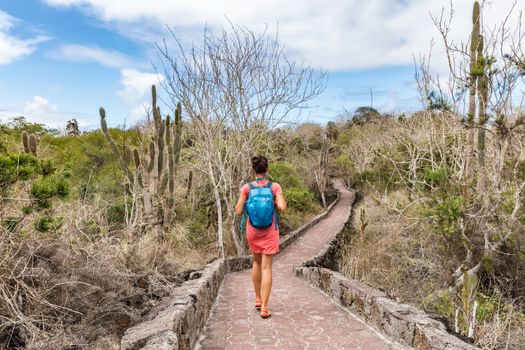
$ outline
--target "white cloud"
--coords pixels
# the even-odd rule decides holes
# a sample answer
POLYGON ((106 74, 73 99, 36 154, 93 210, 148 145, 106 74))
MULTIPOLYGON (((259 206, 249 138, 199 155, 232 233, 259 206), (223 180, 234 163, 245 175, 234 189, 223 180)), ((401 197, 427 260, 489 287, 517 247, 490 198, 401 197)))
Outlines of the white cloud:
POLYGON ((151 107, 150 103, 143 101, 142 103, 138 104, 133 108, 131 109, 130 116, 132 121, 136 121, 141 120, 146 118, 151 107))
POLYGON ((107 67, 116 68, 120 68, 131 65, 131 60, 125 55, 117 51, 113 50, 104 49, 97 46, 89 46, 77 44, 68 44, 70 45, 65 45, 58 49, 59 50, 51 55, 55 58, 79 62, 95 62, 107 67))
POLYGON ((9 34, 10 29, 19 21, 0 9, 0 65, 4 64, 8 64, 24 56, 29 55, 34 52, 38 44, 49 39, 47 37, 40 35, 30 39, 21 39, 9 34))
POLYGON ((99 126, 98 125, 98 121, 96 117, 85 113, 79 112, 64 111, 44 97, 36 95, 24 103, 22 108, 10 106, 0 109, 0 121, 7 122, 15 116, 23 116, 30 122, 43 124, 44 126, 60 129, 64 129, 68 120, 75 118, 79 124, 81 129, 87 129, 99 126))
POLYGON ((42 117, 49 117, 58 111, 58 107, 56 105, 52 104, 46 99, 40 96, 33 96, 32 100, 25 103, 23 111, 28 115, 42 117))
MULTIPOLYGON (((212 28, 225 23, 227 18, 236 24, 244 25, 255 30, 262 30, 266 23, 273 25, 278 23, 280 36, 290 55, 313 65, 335 70, 365 69, 391 65, 412 65, 412 53, 427 52, 430 39, 438 36, 428 13, 439 14, 443 6, 448 7, 451 0, 377 0, 371 1, 349 0, 280 0, 252 1, 248 7, 245 0, 212 1, 208 0, 164 0, 150 1, 136 0, 118 1, 96 0, 46 0, 48 4, 59 6, 79 6, 91 14, 111 24, 116 24, 119 31, 136 39, 158 37, 158 29, 151 23, 157 23, 159 29, 163 23, 174 26, 177 32, 192 38, 196 30, 200 31, 206 23, 212 28)), ((458 40, 467 38, 470 26, 472 1, 452 0, 455 10, 454 32, 450 34, 458 40)), ((485 13, 485 22, 490 25, 503 18, 515 0, 500 0, 488 3, 485 13)), ((519 1, 516 10, 525 10, 525 2, 519 1)))
POLYGON ((147 115, 151 107, 150 101, 151 97, 151 85, 157 85, 157 91, 160 92, 159 85, 165 79, 161 74, 143 72, 133 69, 121 69, 121 81, 122 89, 117 92, 117 93, 126 103, 129 109, 129 115, 132 122, 144 119, 147 115))
POLYGON ((121 79, 122 89, 118 93, 126 102, 132 105, 140 104, 146 96, 150 96, 151 92, 151 86, 154 84, 158 86, 161 81, 162 83, 164 76, 153 73, 147 73, 132 69, 121 69, 121 79))

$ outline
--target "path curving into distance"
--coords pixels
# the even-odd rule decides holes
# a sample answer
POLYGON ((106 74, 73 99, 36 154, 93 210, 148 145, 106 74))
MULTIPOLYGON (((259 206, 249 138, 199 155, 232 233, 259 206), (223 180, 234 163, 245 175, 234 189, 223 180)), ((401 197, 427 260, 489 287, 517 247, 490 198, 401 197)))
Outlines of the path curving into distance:
POLYGON ((254 306, 254 296, 250 270, 231 273, 226 276, 207 324, 196 347, 200 350, 239 349, 245 350, 256 349, 339 349, 372 350, 398 349, 354 316, 333 302, 318 290, 293 277, 293 268, 320 253, 324 245, 334 237, 347 218, 349 206, 353 203, 354 193, 346 189, 340 181, 333 185, 340 190, 340 199, 325 219, 305 232, 301 238, 281 254, 275 257, 273 271, 273 286, 268 307, 272 312, 272 318, 262 319, 254 306))

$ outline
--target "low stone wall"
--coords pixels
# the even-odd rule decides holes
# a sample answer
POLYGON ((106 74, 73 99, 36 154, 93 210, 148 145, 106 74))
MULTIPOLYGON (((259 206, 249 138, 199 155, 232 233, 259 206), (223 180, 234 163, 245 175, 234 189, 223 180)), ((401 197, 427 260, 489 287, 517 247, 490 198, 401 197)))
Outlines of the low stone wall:
MULTIPOLYGON (((137 324, 127 330, 121 340, 121 350, 167 350, 178 349, 185 350, 194 348, 201 332, 207 321, 213 304, 218 294, 221 285, 227 273, 251 268, 252 262, 251 256, 229 258, 225 260, 219 259, 209 264, 201 271, 190 273, 190 279, 175 289, 172 295, 164 299, 157 305, 137 324)), ((296 230, 285 236, 280 243, 280 251, 282 252, 294 242, 305 232, 324 218, 338 201, 339 196, 331 203, 327 210, 296 230)))
POLYGON ((429 317, 425 312, 413 306, 398 303, 388 298, 386 294, 357 281, 348 279, 339 273, 323 266, 334 268, 334 257, 338 248, 339 237, 346 225, 351 225, 351 209, 347 220, 334 240, 325 246, 321 254, 307 261, 293 270, 295 276, 322 290, 337 303, 347 309, 394 342, 419 350, 473 350, 477 348, 448 333, 442 323, 429 317))
POLYGON ((121 349, 126 350, 133 350, 140 349, 145 350, 192 349, 196 342, 207 320, 213 303, 217 295, 224 277, 227 273, 241 270, 251 267, 251 259, 247 256, 224 259, 219 259, 209 264, 201 271, 195 272, 190 275, 190 279, 174 290, 171 296, 163 299, 158 305, 154 306, 141 322, 128 329, 121 340, 121 349))

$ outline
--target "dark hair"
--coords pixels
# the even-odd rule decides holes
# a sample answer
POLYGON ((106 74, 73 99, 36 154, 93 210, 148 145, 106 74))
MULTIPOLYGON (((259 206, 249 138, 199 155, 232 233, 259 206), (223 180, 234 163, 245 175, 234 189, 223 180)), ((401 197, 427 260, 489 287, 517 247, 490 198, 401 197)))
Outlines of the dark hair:
POLYGON ((255 156, 251 159, 253 171, 254 170, 256 174, 263 174, 267 172, 268 168, 268 160, 266 157, 262 156, 255 156))

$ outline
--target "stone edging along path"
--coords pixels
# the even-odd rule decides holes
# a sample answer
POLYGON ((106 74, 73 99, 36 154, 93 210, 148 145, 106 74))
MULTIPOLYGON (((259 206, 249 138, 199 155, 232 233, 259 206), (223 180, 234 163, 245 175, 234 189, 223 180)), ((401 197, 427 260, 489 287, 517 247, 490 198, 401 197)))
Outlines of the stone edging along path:
POLYGON ((391 299, 384 293, 358 281, 349 279, 337 272, 321 266, 329 262, 328 265, 333 265, 332 259, 337 248, 337 243, 345 225, 351 225, 353 205, 349 211, 347 220, 336 237, 326 245, 319 255, 294 268, 294 275, 304 281, 326 293, 331 299, 361 319, 366 323, 394 342, 418 350, 473 350, 478 349, 447 332, 444 325, 440 322, 431 318, 423 311, 411 305, 397 303, 391 299))
MULTIPOLYGON (((201 332, 206 324, 213 304, 226 274, 251 268, 251 256, 216 259, 202 270, 191 275, 190 279, 175 289, 172 295, 163 299, 137 324, 127 330, 121 340, 121 350, 153 350, 192 349, 198 341, 201 332)), ((284 251, 305 232, 327 216, 340 197, 339 192, 337 198, 328 206, 327 210, 315 217, 307 223, 284 237, 280 243, 280 253, 284 251)))

